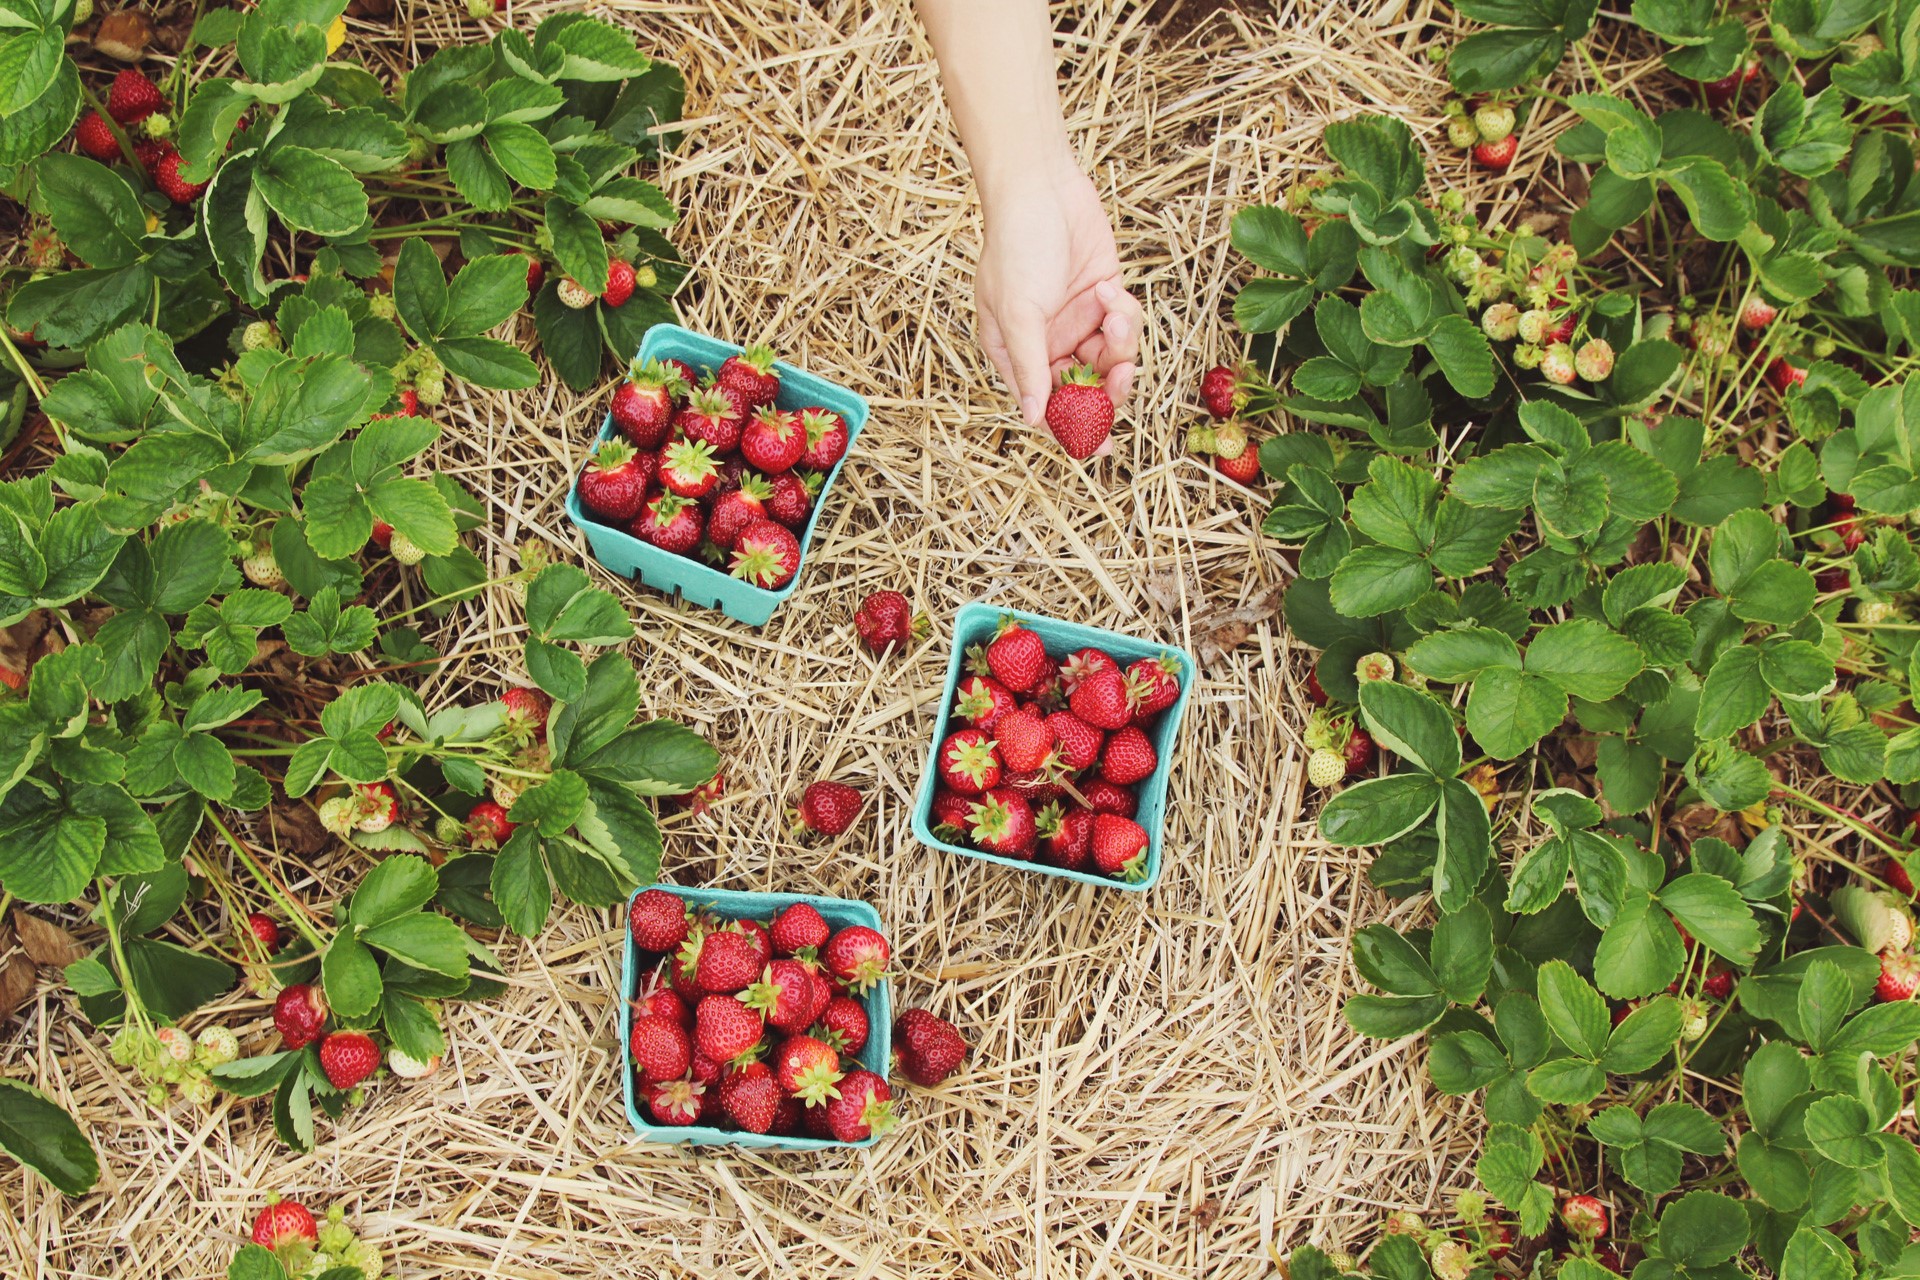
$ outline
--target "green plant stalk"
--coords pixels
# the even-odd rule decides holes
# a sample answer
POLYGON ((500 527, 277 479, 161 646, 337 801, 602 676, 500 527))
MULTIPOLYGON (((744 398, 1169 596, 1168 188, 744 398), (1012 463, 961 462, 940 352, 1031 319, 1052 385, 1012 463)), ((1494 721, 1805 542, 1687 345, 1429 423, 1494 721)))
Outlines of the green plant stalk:
POLYGON ((307 940, 317 954, 324 953, 328 944, 314 928, 306 908, 288 895, 273 878, 269 876, 213 809, 209 807, 206 812, 208 819, 262 886, 287 914, 291 922, 307 940))
POLYGON ((108 894, 109 887, 104 879, 97 879, 95 883, 102 903, 101 917, 108 936, 109 947, 119 979, 126 1009, 144 1031, 152 1032, 152 1024, 133 984, 114 910, 108 894))

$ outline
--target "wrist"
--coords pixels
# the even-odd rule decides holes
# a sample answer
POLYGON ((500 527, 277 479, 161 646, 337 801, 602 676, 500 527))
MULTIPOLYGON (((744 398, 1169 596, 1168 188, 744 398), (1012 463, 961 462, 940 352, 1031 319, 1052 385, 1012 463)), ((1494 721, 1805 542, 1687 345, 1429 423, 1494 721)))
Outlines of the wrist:
POLYGON ((991 224, 998 215, 1040 194, 1058 193, 1085 178, 1062 130, 1056 137, 1026 139, 1016 155, 991 157, 974 164, 974 175, 985 220, 991 224))

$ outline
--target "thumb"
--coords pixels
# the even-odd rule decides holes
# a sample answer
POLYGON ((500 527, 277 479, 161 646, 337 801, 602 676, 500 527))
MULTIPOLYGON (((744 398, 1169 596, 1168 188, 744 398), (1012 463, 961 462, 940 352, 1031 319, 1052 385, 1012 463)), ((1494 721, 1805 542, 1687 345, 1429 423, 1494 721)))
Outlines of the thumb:
POLYGON ((1004 327, 1004 336, 1013 374, 1014 388, 1023 417, 1029 426, 1037 426, 1043 421, 1045 404, 1053 382, 1051 364, 1046 352, 1044 320, 1036 313, 1022 312, 1004 327))

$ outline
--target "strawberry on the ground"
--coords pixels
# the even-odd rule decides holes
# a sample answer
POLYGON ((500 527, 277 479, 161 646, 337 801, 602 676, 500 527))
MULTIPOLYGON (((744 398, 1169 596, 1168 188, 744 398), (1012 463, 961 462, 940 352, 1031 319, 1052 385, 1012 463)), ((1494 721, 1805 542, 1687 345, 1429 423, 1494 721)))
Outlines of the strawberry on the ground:
POLYGON ((1047 715, 1046 722, 1053 731, 1056 742, 1055 750, 1059 765, 1067 771, 1076 773, 1093 766, 1098 759, 1105 740, 1105 733, 1081 720, 1069 710, 1060 710, 1047 715))
POLYGON ((250 1236, 254 1243, 276 1252, 295 1243, 310 1245, 318 1240, 317 1223, 310 1211, 297 1201, 280 1199, 277 1195, 268 1195, 266 1206, 256 1215, 250 1236))
POLYGON ((967 1050, 967 1044, 953 1025, 923 1009, 904 1010, 895 1020, 894 1043, 902 1073, 915 1084, 930 1087, 942 1083, 963 1063, 967 1050))
POLYGON ((1257 451, 1249 448, 1237 457, 1229 458, 1222 454, 1215 454, 1214 465, 1217 471, 1236 483, 1244 485, 1252 485, 1260 479, 1262 471, 1257 451))
POLYGON ((650 1113, 656 1122, 666 1126, 682 1127, 698 1123, 707 1108, 706 1086, 698 1081, 689 1079, 676 1079, 651 1083, 647 1087, 645 1094, 650 1113))
POLYGON ((319 1060, 329 1082, 337 1089, 350 1089, 364 1081, 380 1066, 381 1056, 378 1047, 371 1037, 360 1031, 336 1031, 326 1036, 319 1047, 319 1060))
POLYGON ((663 492, 656 494, 647 501, 631 529, 635 536, 661 549, 684 555, 690 553, 700 544, 702 533, 701 509, 693 500, 663 492))
POLYGON ((718 1062, 729 1062, 756 1047, 764 1033, 764 1023, 760 1014, 732 995, 706 995, 700 999, 695 1009, 695 1046, 702 1053, 718 1062))
POLYGON ((629 1053, 636 1067, 647 1080, 658 1082, 677 1078, 687 1074, 691 1061, 691 1041, 684 1027, 678 1020, 659 1016, 646 1016, 634 1019, 629 1032, 629 1053))
POLYGON ((759 976, 762 968, 761 959, 753 940, 743 933, 723 928, 685 945, 697 948, 695 980, 702 991, 715 995, 730 995, 742 991, 759 976))
POLYGON ((849 432, 843 416, 826 408, 812 407, 799 410, 799 418, 807 439, 807 445, 797 465, 810 470, 822 472, 830 471, 845 453, 849 443, 849 432))
POLYGON ((1092 727, 1109 731, 1117 730, 1129 724, 1133 714, 1125 678, 1119 670, 1095 669, 1079 680, 1069 696, 1069 705, 1074 714, 1092 727))
POLYGON ((966 728, 952 733, 942 745, 937 758, 937 766, 941 782, 950 789, 963 795, 979 795, 998 785, 1003 772, 1003 763, 995 743, 982 729, 966 728))
POLYGON ((283 937, 282 930, 276 921, 270 916, 260 912, 249 913, 246 919, 248 930, 269 955, 279 950, 283 937))
POLYGON ((649 476, 638 463, 639 456, 631 445, 615 440, 607 440, 596 448, 580 478, 578 488, 580 499, 590 513, 606 521, 623 524, 631 522, 638 514, 642 505, 649 476))
POLYGON ((776 521, 795 531, 805 526, 813 507, 813 493, 806 478, 796 472, 788 472, 773 477, 768 481, 771 492, 767 500, 768 515, 776 521))
POLYGON ((318 987, 305 984, 293 984, 283 989, 276 998, 273 1010, 274 1025, 288 1049, 299 1049, 319 1039, 328 1017, 329 1009, 326 1000, 318 987))
POLYGON ((884 978, 891 951, 884 936, 869 927, 854 925, 835 932, 821 950, 821 960, 826 970, 857 994, 863 994, 884 978))
POLYGON ((516 826, 509 818, 506 809, 490 799, 482 799, 469 810, 465 825, 469 840, 474 847, 482 849, 498 849, 506 844, 516 826))
POLYGON ((767 590, 779 590, 792 580, 799 567, 800 551, 798 541, 791 530, 773 521, 762 519, 753 521, 741 529, 736 539, 730 570, 731 575, 767 590))
POLYGON ((845 1074, 839 1069, 839 1054, 832 1046, 809 1035, 797 1034, 789 1037, 775 1051, 772 1064, 775 1081, 785 1093, 801 1099, 806 1105, 820 1105, 837 1092, 835 1087, 845 1074))
POLYGON ((789 813, 793 833, 796 837, 809 831, 831 837, 843 834, 857 818, 863 803, 863 796, 854 788, 838 781, 821 780, 810 783, 804 791, 797 807, 789 813))
POLYGON ((615 389, 611 406, 611 414, 616 425, 638 449, 655 450, 665 442, 675 415, 675 397, 684 387, 678 372, 656 361, 651 361, 631 372, 615 389))
POLYGON ((1069 457, 1083 461, 1109 447, 1115 414, 1114 402, 1104 388, 1100 375, 1088 365, 1074 365, 1062 372, 1060 383, 1051 391, 1045 410, 1046 424, 1069 457))
POLYGON ((1912 999, 1920 986, 1920 959, 1910 953, 1891 950, 1881 955, 1880 973, 1875 988, 1875 998, 1884 1004, 1912 999))
POLYGON ((166 107, 166 102, 159 89, 146 75, 136 69, 128 68, 120 71, 112 82, 106 104, 107 113, 122 126, 136 124, 166 107))
POLYGON ((773 920, 769 929, 770 938, 776 955, 786 957, 794 956, 809 949, 817 949, 825 943, 830 935, 830 928, 817 909, 806 903, 795 903, 783 909, 773 920))
POLYGON ((736 411, 736 406, 715 388, 703 388, 694 391, 673 419, 673 428, 691 441, 711 446, 712 455, 729 454, 738 447, 742 436, 743 419, 736 411))
POLYGON ((1042 808, 1036 815, 1037 842, 1034 855, 1043 863, 1069 870, 1085 870, 1090 863, 1094 816, 1093 811, 1068 802, 1057 801, 1042 808))
POLYGON ((1131 819, 1137 811, 1138 799, 1132 789, 1116 785, 1103 779, 1096 778, 1079 784, 1078 788, 1091 810, 1097 813, 1108 813, 1131 819))
POLYGON ((780 376, 774 369, 778 357, 771 347, 761 344, 747 347, 744 353, 729 357, 716 373, 716 382, 743 392, 747 397, 750 409, 774 403, 780 389, 780 376))
POLYGON ((1473 147, 1471 155, 1474 161, 1483 168, 1499 173, 1510 167, 1517 153, 1518 147, 1518 135, 1510 134, 1504 138, 1494 141, 1484 141, 1473 147))
POLYGON ((1593 1240, 1608 1233, 1608 1214, 1605 1206, 1596 1198, 1590 1195, 1581 1194, 1565 1197, 1560 1206, 1561 1221, 1570 1235, 1580 1239, 1593 1240))
POLYGON ((789 1035, 802 1031, 812 1022, 815 1011, 815 991, 811 969, 798 960, 784 958, 774 960, 763 969, 761 976, 741 993, 743 1003, 759 1012, 773 1029, 789 1035))
POLYGON ((1002 619, 993 639, 986 648, 985 659, 992 676, 1008 690, 1016 694, 1031 692, 1046 674, 1048 659, 1044 643, 1036 633, 1009 616, 1002 619))
POLYGON ((887 1133, 897 1123, 892 1113, 890 1088, 883 1079, 869 1071, 855 1070, 838 1083, 838 1096, 828 1101, 823 1109, 832 1135, 841 1142, 856 1142, 887 1133))
POLYGON ((997 681, 985 675, 970 675, 963 678, 956 687, 955 714, 973 727, 989 733, 993 732, 1000 718, 1016 706, 1015 696, 997 681))
POLYGON ((758 408, 742 427, 738 448, 747 462, 768 475, 784 473, 797 464, 806 450, 806 433, 796 414, 769 406, 758 408))
POLYGON ((782 1092, 767 1063, 755 1061, 732 1066, 722 1079, 719 1089, 720 1107, 734 1123, 748 1132, 765 1134, 772 1128, 782 1101, 782 1092))
POLYGON ((1055 733, 1049 722, 1031 709, 1017 708, 999 718, 993 734, 1005 769, 1020 773, 1038 770, 1046 763, 1055 746, 1055 733))
POLYGON ((644 951, 664 953, 678 948, 688 939, 689 919, 684 900, 665 889, 651 888, 640 893, 634 898, 629 911, 629 930, 635 946, 644 951))
POLYGON ((99 111, 90 111, 80 122, 75 131, 76 140, 82 152, 94 160, 104 163, 112 163, 122 158, 120 148, 104 116, 99 111))
POLYGON ((1024 795, 1009 787, 1002 786, 989 791, 974 807, 971 817, 971 834, 974 844, 987 852, 1021 860, 1030 860, 1037 842, 1038 833, 1032 805, 1024 795))
POLYGON ((515 686, 503 692, 501 700, 505 713, 505 725, 510 734, 521 741, 545 740, 547 721, 551 711, 552 701, 546 694, 537 689, 515 686))
POLYGON ((821 1012, 812 1033, 846 1056, 856 1055, 864 1048, 870 1032, 869 1021, 864 1007, 859 1000, 843 995, 832 996, 821 1012))
POLYGON ((855 628, 863 645, 874 653, 883 653, 891 645, 904 651, 916 637, 917 632, 923 628, 924 620, 916 617, 906 597, 898 591, 880 590, 869 594, 860 603, 853 616, 855 628))
POLYGON ((1091 851, 1093 864, 1103 874, 1132 880, 1144 877, 1150 840, 1146 830, 1131 819, 1114 814, 1098 813, 1094 820, 1091 851))
POLYGON ((1130 786, 1151 776, 1159 764, 1157 751, 1142 729, 1130 724, 1115 732, 1107 739, 1099 761, 1100 774, 1106 781, 1122 786, 1130 786))
POLYGON ((632 297, 636 282, 636 275, 632 264, 616 258, 610 261, 607 283, 600 300, 609 307, 620 308, 632 297))

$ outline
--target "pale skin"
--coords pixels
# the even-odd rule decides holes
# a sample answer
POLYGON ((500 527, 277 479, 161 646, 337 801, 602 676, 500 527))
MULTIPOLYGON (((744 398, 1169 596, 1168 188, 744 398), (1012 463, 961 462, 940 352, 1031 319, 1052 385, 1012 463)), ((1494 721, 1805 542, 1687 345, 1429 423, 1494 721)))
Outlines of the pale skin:
POLYGON ((983 209, 984 240, 975 282, 980 338, 986 353, 1015 396, 1026 423, 1038 426, 1059 370, 1083 362, 1099 372, 1116 406, 1126 398, 1136 372, 1142 309, 1124 286, 1111 221, 1092 182, 1076 163, 1068 139, 1055 79, 1053 35, 1045 0, 915 0, 935 49, 948 102, 970 161, 983 209))

